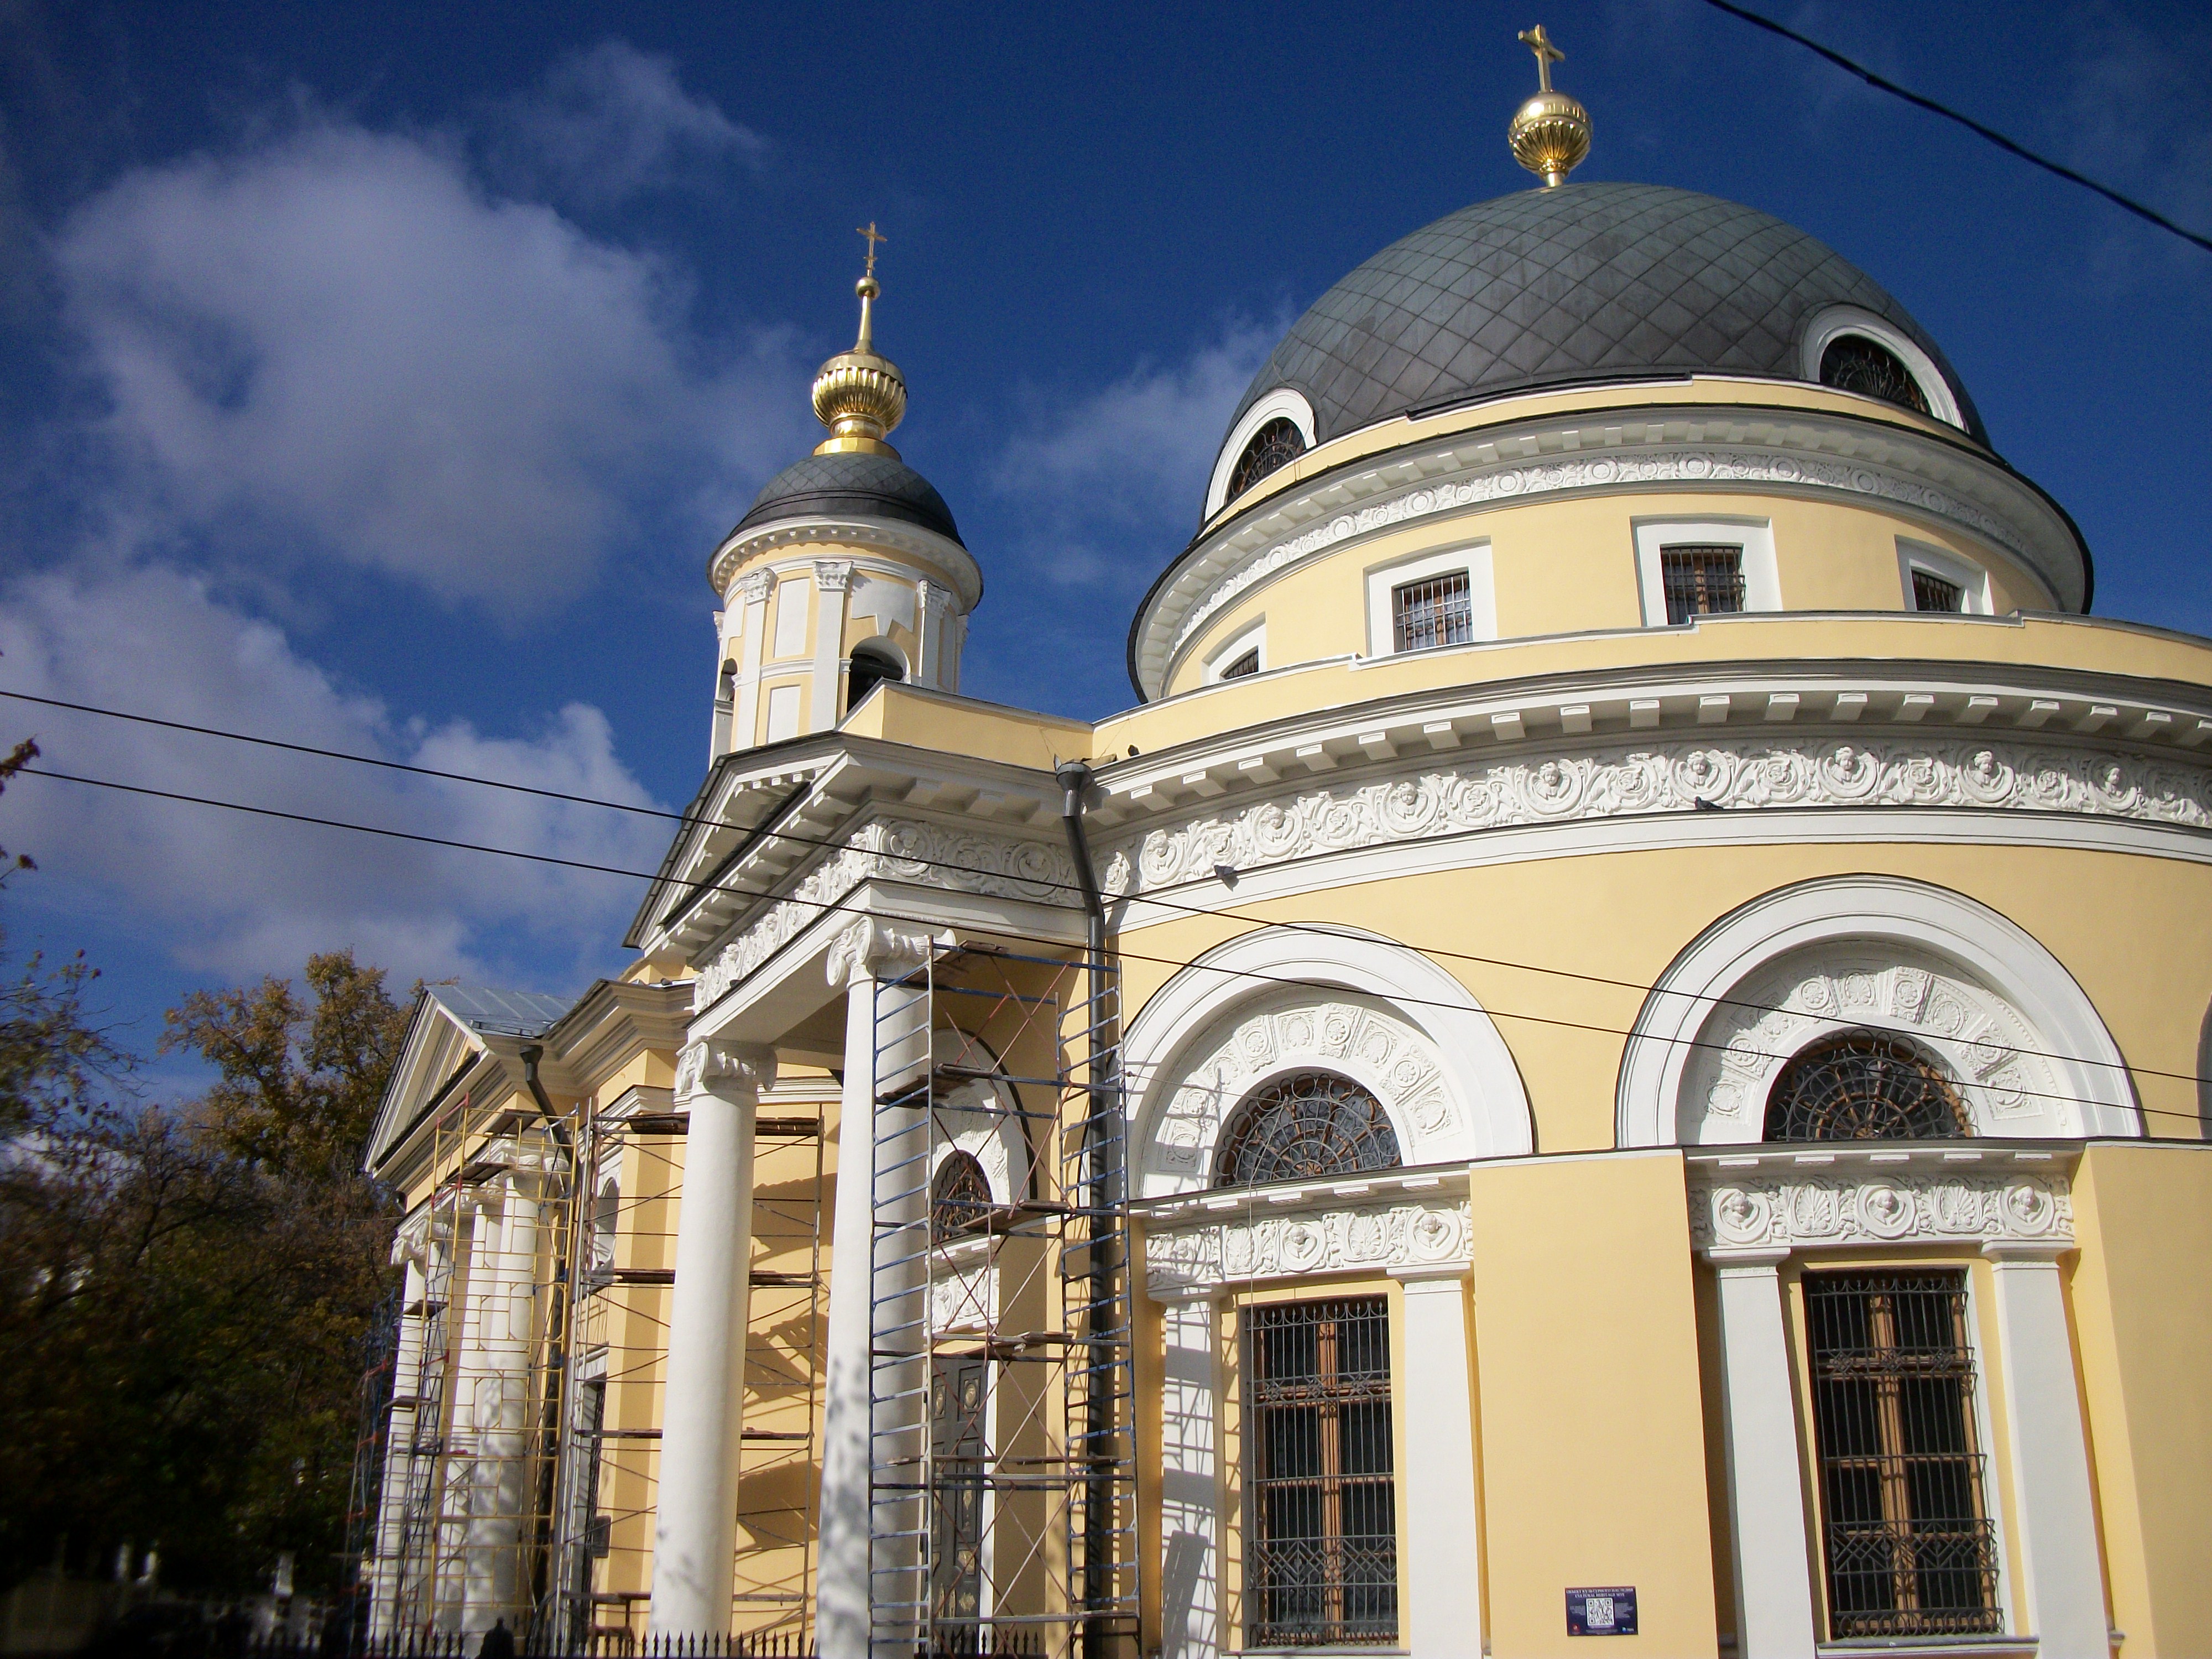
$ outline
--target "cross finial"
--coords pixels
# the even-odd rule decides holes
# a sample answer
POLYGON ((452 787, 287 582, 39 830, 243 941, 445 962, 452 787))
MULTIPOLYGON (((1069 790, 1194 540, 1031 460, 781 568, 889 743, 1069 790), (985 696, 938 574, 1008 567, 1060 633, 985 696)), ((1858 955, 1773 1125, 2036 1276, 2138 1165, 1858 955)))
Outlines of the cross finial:
POLYGON ((1564 60, 1565 54, 1555 46, 1540 23, 1531 29, 1521 32, 1518 36, 1519 40, 1528 46, 1535 57, 1539 66, 1540 90, 1551 91, 1550 64, 1564 60))
POLYGON ((872 220, 865 228, 857 228, 855 233, 863 236, 868 243, 865 275, 872 278, 877 258, 877 244, 887 241, 888 238, 878 232, 874 222, 872 220))

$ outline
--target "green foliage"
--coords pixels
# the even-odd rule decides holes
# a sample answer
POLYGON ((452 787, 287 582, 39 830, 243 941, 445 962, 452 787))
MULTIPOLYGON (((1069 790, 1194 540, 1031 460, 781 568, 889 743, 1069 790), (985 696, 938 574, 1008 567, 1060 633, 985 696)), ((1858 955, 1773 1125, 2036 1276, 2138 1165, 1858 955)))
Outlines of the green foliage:
POLYGON ((304 1589, 338 1577, 365 1344, 389 1292, 392 1201, 358 1170, 359 1152, 404 1030, 404 1012, 385 990, 382 974, 340 952, 310 958, 304 994, 274 978, 250 989, 196 993, 170 1014, 163 1047, 192 1049, 216 1066, 220 1079, 200 1098, 175 1108, 143 1106, 123 1094, 123 1061, 86 1020, 82 964, 44 971, 35 962, 0 998, 0 1110, 9 1114, 0 1162, 0 1352, 9 1355, 10 1385, 0 1392, 0 1583, 51 1559, 64 1535, 79 1559, 124 1540, 161 1546, 166 1581, 227 1590, 263 1585, 277 1550, 296 1553, 304 1589))

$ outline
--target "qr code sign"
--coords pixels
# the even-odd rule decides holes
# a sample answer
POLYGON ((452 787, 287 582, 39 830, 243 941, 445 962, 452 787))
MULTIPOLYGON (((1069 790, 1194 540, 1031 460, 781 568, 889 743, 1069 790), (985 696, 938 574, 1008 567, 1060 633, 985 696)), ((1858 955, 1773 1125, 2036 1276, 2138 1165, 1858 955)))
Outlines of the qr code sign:
POLYGON ((1584 1615, 1587 1626, 1593 1631, 1612 1629, 1614 1624, 1614 1605, 1612 1596, 1594 1595, 1586 1598, 1584 1615))

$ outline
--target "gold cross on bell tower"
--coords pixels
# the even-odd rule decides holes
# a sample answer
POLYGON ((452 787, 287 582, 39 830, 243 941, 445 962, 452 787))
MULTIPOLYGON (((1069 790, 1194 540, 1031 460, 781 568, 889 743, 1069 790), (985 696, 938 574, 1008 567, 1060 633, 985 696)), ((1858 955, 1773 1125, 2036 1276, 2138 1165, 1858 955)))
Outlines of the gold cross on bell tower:
POLYGON ((1533 28, 1521 32, 1518 36, 1519 40, 1528 46, 1535 57, 1539 66, 1540 90, 1547 92, 1552 90, 1550 77, 1550 64, 1564 60, 1565 55, 1549 39, 1541 23, 1533 28))
POLYGON ((855 234, 862 235, 868 242, 865 276, 872 278, 877 258, 877 245, 890 240, 878 231, 875 222, 872 220, 865 228, 856 228, 855 234))

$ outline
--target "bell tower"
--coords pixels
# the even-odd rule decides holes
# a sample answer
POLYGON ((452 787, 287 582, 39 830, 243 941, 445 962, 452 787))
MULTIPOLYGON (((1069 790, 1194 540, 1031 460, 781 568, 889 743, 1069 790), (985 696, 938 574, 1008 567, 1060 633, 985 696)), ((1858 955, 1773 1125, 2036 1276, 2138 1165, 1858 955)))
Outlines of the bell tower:
POLYGON ((812 386, 812 409, 829 434, 812 453, 775 476, 710 558, 708 578, 720 598, 716 692, 709 759, 843 725, 885 680, 955 694, 967 618, 981 596, 982 577, 940 495, 887 441, 907 413, 908 389, 902 373, 874 344, 878 246, 887 240, 872 222, 858 233, 868 240, 866 268, 854 289, 861 308, 855 344, 823 362, 812 386))

